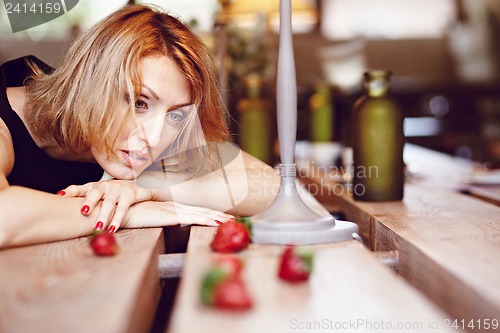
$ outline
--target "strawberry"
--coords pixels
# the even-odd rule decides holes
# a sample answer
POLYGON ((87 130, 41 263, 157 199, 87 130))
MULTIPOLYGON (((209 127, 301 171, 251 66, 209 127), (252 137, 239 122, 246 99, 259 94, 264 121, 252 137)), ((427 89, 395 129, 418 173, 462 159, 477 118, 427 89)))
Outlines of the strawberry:
POLYGON ((313 255, 311 251, 293 246, 287 246, 283 252, 281 257, 278 275, 280 279, 290 282, 300 282, 308 280, 313 264, 313 255))
POLYGON ((217 267, 208 271, 204 276, 202 282, 202 286, 200 296, 203 304, 217 308, 232 311, 242 311, 250 309, 253 307, 253 302, 247 290, 245 283, 239 275, 234 275, 227 272, 221 268, 217 267))
POLYGON ((97 256, 112 256, 118 254, 119 248, 113 233, 109 233, 100 229, 99 231, 94 231, 92 235, 89 238, 90 246, 94 252, 97 256))
POLYGON ((242 219, 238 220, 232 220, 219 226, 210 245, 213 251, 226 253, 233 252, 238 252, 246 248, 251 241, 251 223, 246 219, 242 219))
POLYGON ((214 290, 213 301, 213 305, 218 308, 229 310, 238 311, 245 310, 249 309, 253 307, 253 303, 250 297, 245 284, 241 278, 232 277, 224 280, 216 286, 214 290))

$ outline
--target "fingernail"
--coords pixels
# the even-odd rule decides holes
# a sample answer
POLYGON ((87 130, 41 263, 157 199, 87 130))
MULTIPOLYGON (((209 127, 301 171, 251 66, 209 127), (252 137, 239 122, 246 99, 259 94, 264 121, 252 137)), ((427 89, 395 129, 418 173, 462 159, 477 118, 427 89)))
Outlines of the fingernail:
POLYGON ((82 205, 81 212, 82 214, 87 215, 89 213, 90 207, 88 205, 84 205, 83 207, 82 205))
POLYGON ((219 225, 222 225, 223 223, 217 220, 214 221, 219 225))
POLYGON ((98 221, 95 226, 94 229, 97 230, 102 230, 104 226, 103 222, 99 221, 98 221))
POLYGON ((107 230, 108 233, 114 233, 116 228, 115 226, 111 225, 110 225, 107 230))
POLYGON ((65 191, 61 190, 59 191, 55 194, 62 196, 63 196, 67 193, 65 191))

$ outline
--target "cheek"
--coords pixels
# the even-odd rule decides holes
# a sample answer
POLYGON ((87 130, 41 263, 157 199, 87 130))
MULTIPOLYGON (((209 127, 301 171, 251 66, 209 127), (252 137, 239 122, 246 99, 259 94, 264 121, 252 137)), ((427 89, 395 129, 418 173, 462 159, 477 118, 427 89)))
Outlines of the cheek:
POLYGON ((90 151, 96 162, 106 171, 108 171, 107 168, 110 162, 108 158, 107 154, 102 151, 101 150, 94 147, 91 147, 90 151))
POLYGON ((103 153, 99 150, 92 146, 90 149, 90 151, 92 155, 97 162, 100 162, 102 159, 103 153))
POLYGON ((165 127, 161 134, 161 137, 157 145, 153 147, 151 152, 155 160, 159 155, 166 156, 170 156, 170 154, 175 154, 177 146, 176 144, 172 145, 172 144, 177 136, 178 130, 173 128, 169 126, 165 126, 165 127))
POLYGON ((130 136, 137 132, 137 125, 134 117, 129 114, 128 103, 123 103, 117 110, 116 118, 114 120, 111 124, 109 133, 111 138, 117 138, 117 143, 121 140, 125 139, 130 136))
MULTIPOLYGON (((172 148, 172 144, 175 139, 176 135, 177 134, 170 131, 164 131, 162 134, 159 144, 155 147, 152 149, 155 151, 159 154, 163 152, 172 148)), ((157 156, 157 154, 154 155, 157 156)))
POLYGON ((178 132, 178 130, 167 128, 166 132, 165 130, 164 132, 161 139, 162 146, 166 147, 172 143, 176 137, 178 132))
POLYGON ((180 131, 181 127, 181 124, 177 124, 173 125, 166 122, 163 129, 162 134, 161 140, 162 145, 168 145, 172 143, 178 135, 180 131))

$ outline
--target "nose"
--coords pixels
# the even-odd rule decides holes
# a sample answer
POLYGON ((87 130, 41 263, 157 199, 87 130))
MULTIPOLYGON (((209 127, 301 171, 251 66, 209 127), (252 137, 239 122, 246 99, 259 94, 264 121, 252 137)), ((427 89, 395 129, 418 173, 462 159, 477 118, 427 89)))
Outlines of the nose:
POLYGON ((164 117, 155 117, 144 122, 140 125, 143 138, 147 143, 151 147, 155 147, 159 145, 164 126, 164 117))

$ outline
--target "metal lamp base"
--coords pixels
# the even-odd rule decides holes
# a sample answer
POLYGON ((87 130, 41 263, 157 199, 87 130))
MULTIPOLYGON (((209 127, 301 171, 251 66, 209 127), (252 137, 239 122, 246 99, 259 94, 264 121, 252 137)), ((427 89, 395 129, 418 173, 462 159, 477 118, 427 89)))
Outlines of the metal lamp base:
POLYGON ((355 239, 361 240, 358 234, 358 227, 355 223, 335 220, 330 214, 324 215, 312 210, 301 198, 296 187, 295 177, 296 169, 294 164, 280 164, 279 168, 281 179, 281 184, 279 193, 273 202, 268 208, 256 215, 250 217, 253 227, 252 241, 255 243, 272 244, 292 244, 296 245, 339 242, 355 239))
POLYGON ((271 227, 265 223, 255 223, 253 226, 253 235, 252 240, 254 243, 267 244, 300 245, 326 243, 342 242, 355 239, 362 241, 358 233, 358 227, 355 223, 346 221, 335 220, 329 227, 316 228, 314 223, 307 223, 309 228, 290 229, 284 228, 283 229, 271 227))

